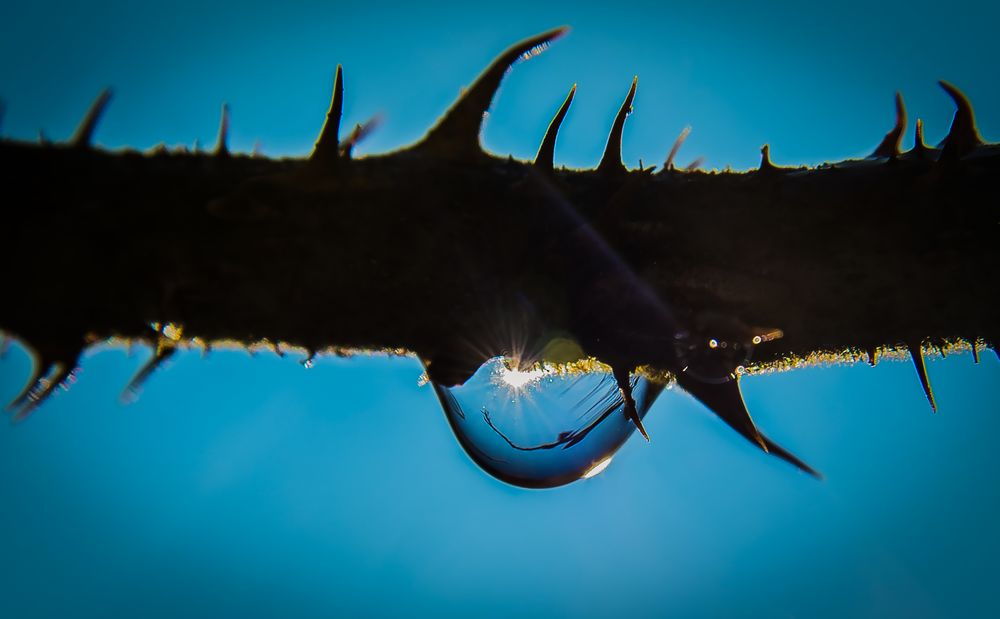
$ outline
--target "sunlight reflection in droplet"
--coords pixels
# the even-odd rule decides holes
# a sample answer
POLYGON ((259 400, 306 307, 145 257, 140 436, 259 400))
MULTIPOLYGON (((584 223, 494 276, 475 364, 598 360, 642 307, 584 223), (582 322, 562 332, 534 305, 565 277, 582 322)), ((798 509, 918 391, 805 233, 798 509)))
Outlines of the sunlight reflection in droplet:
POLYGON ((589 479, 596 476, 602 472, 608 467, 614 456, 609 456, 594 464, 594 465, 581 476, 581 479, 589 479))

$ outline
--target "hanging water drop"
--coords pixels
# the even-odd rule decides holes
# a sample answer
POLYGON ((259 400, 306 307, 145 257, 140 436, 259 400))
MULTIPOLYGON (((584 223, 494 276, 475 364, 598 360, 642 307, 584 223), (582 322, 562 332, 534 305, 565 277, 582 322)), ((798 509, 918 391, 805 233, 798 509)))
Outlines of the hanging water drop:
MULTIPOLYGON (((449 388, 432 382, 451 427, 463 449, 484 471, 506 483, 527 488, 548 488, 595 476, 607 467, 613 455, 637 429, 624 413, 624 400, 611 372, 562 373, 550 368, 519 369, 507 359, 497 357, 484 364, 464 385, 449 388)), ((632 392, 640 420, 644 416, 664 386, 636 376, 631 376, 632 392)))

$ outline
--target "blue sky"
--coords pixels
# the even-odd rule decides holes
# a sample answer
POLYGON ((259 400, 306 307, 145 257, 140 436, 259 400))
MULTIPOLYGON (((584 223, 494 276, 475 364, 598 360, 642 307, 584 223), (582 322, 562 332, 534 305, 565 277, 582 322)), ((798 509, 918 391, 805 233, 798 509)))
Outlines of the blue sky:
MULTIPOLYGON (((266 353, 183 354, 150 381, 138 402, 122 407, 117 395, 149 350, 93 349, 84 359, 81 380, 20 426, 0 425, 0 616, 78 616, 420 616, 425 614, 631 616, 995 616, 1000 610, 991 589, 1000 573, 1000 490, 994 480, 1000 457, 993 440, 1000 430, 1000 362, 989 352, 978 367, 967 354, 928 362, 941 413, 932 416, 910 363, 814 368, 744 380, 745 396, 760 428, 826 474, 821 483, 761 454, 681 392, 665 392, 644 420, 653 443, 632 439, 599 477, 553 491, 524 491, 498 483, 475 468, 453 439, 431 389, 418 386, 419 364, 411 358, 321 359, 312 370, 266 353)), ((567 23, 571 34, 509 75, 486 124, 483 141, 493 152, 531 157, 552 114, 574 82, 579 89, 556 146, 556 163, 588 167, 599 159, 610 123, 635 73, 640 85, 623 143, 626 163, 659 163, 684 125, 694 126, 680 161, 706 156, 708 166, 754 167, 764 141, 778 164, 814 163, 868 154, 893 123, 892 93, 902 89, 913 119, 923 117, 929 143, 943 138, 954 110, 935 80, 950 79, 971 96, 987 139, 1000 137, 1000 76, 992 40, 1000 9, 994 3, 789 3, 627 3, 613 11, 595 3, 429 7, 370 2, 356 7, 219 2, 208 8, 181 1, 172 7, 44 2, 0 7, 0 95, 7 103, 3 134, 29 140, 42 128, 53 138, 67 137, 98 90, 110 84, 116 95, 96 139, 107 147, 212 143, 222 100, 232 105, 232 148, 286 156, 306 154, 324 119, 334 66, 345 64, 347 125, 381 114, 385 122, 358 152, 385 152, 417 139, 496 53, 518 39, 567 23)), ((27 356, 15 346, 0 363, 0 400, 13 396, 28 373, 27 356)))

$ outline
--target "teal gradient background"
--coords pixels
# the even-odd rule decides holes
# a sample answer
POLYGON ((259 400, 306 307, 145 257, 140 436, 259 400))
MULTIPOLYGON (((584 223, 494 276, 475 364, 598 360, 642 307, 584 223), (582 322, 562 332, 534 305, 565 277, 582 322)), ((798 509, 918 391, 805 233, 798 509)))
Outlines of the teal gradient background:
MULTIPOLYGON (((975 366, 967 353, 928 361, 941 412, 932 415, 910 362, 811 368, 745 379, 744 394, 761 429, 826 474, 820 483, 755 450, 687 395, 666 391, 645 419, 653 443, 631 439, 603 474, 555 491, 526 491, 503 485, 477 470, 453 439, 431 389, 417 385, 422 368, 414 358, 323 358, 308 372, 293 359, 235 351, 182 354, 151 379, 138 402, 121 406, 118 393, 150 351, 97 347, 84 356, 80 380, 21 425, 0 424, 0 617, 446 616, 937 617, 998 616, 1000 469, 1000 363, 991 351, 975 366)), ((574 82, 579 89, 556 146, 556 163, 588 168, 598 161, 613 117, 635 73, 639 91, 623 139, 627 165, 659 164, 684 125, 694 126, 680 162, 704 155, 709 167, 753 168, 766 141, 777 164, 811 164, 867 155, 893 123, 892 93, 903 91, 913 120, 923 118, 929 143, 946 134, 954 107, 935 82, 947 78, 970 95, 986 139, 1000 139, 1000 72, 995 38, 1000 6, 986 2, 888 2, 875 6, 853 2, 799 4, 662 2, 445 5, 226 2, 162 4, 54 2, 0 5, 0 94, 8 104, 2 134, 20 139, 68 137, 97 91, 111 85, 116 95, 96 135, 103 147, 212 144, 222 101, 232 105, 232 149, 283 157, 307 154, 324 119, 334 67, 344 64, 346 127, 380 113, 385 122, 356 152, 382 153, 415 141, 498 52, 519 39, 565 23, 574 30, 539 57, 517 65, 504 82, 482 134, 490 151, 530 159, 554 111, 574 82)), ((0 362, 0 400, 10 400, 29 373, 29 358, 17 345, 0 362)), ((87 276, 69 265, 53 279, 87 276)), ((8 289, 1 303, 28 303, 8 289)))

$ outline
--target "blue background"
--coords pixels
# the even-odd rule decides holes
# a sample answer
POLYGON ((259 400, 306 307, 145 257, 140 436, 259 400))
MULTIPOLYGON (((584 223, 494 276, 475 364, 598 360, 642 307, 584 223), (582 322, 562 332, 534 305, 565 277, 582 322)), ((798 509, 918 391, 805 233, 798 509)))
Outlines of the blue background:
MULTIPOLYGON (((98 347, 86 354, 80 381, 18 426, 0 423, 0 616, 423 616, 612 616, 996 616, 998 567, 1000 363, 990 351, 976 367, 967 353, 928 362, 941 413, 931 415, 910 362, 805 369, 744 380, 745 397, 761 429, 827 474, 820 483, 755 450, 682 392, 665 392, 645 420, 653 443, 632 439, 601 476, 554 491, 523 491, 487 478, 460 451, 429 387, 417 387, 421 366, 413 358, 322 359, 308 372, 293 359, 234 351, 183 354, 150 381, 138 402, 122 407, 117 395, 150 351, 98 347)), ((766 141, 777 164, 810 164, 866 155, 893 124, 892 92, 903 90, 913 120, 920 115, 932 144, 945 135, 954 109, 934 80, 950 79, 971 96, 985 137, 1000 137, 1000 72, 994 37, 1000 9, 995 3, 732 3, 620 3, 612 9, 578 3, 405 6, 372 1, 359 6, 181 2, 159 7, 120 3, 43 2, 0 5, 0 95, 8 102, 4 135, 33 140, 40 128, 55 140, 69 135, 100 87, 114 86, 116 96, 96 138, 111 148, 213 143, 221 101, 232 104, 232 148, 281 156, 306 154, 322 123, 335 64, 345 64, 347 127, 380 112, 386 121, 356 152, 381 153, 415 141, 496 53, 515 41, 563 23, 575 27, 568 37, 510 73, 487 121, 483 143, 494 152, 530 159, 553 113, 574 81, 580 88, 556 147, 556 163, 585 167, 595 164, 633 73, 640 85, 623 143, 626 163, 660 163, 682 127, 694 126, 680 163, 705 155, 708 167, 753 167, 766 141)), ((12 398, 29 372, 25 352, 15 346, 0 363, 0 400, 12 398)), ((87 277, 68 266, 58 277, 87 277)))

